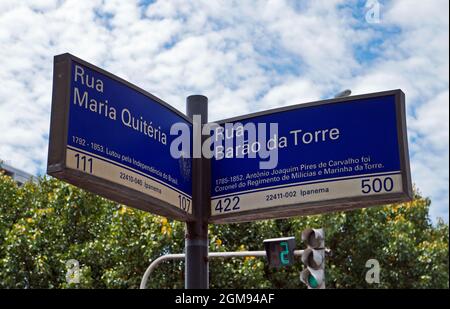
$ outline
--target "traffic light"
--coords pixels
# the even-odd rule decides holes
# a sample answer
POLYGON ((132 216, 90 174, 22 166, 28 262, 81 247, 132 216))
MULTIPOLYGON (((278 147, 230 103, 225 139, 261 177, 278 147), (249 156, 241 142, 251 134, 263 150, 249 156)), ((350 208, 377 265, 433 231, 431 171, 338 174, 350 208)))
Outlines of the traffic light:
POLYGON ((325 237, 323 229, 307 229, 302 232, 302 241, 306 242, 307 248, 303 251, 301 259, 306 267, 300 274, 300 280, 308 286, 308 288, 315 289, 325 289, 325 242, 324 244, 325 237))
POLYGON ((268 261, 269 266, 276 267, 280 267, 289 266, 294 263, 295 237, 285 237, 283 238, 279 238, 267 239, 263 241, 268 261))

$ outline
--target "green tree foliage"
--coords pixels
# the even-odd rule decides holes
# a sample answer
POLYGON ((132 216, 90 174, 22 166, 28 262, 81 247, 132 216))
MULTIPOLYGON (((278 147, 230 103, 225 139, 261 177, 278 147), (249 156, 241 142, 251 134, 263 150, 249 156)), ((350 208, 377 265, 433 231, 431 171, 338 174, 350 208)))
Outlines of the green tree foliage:
MULTIPOLYGON (((150 261, 163 254, 184 252, 184 224, 129 208, 107 200, 52 178, 41 178, 37 184, 31 183, 18 187, 9 177, 0 175, 0 288, 138 288, 141 277, 150 261), (67 283, 66 275, 69 270, 65 263, 72 258, 80 262, 80 283, 67 283)), ((281 220, 270 220, 250 223, 209 226, 210 236, 210 251, 263 250, 262 241, 267 238, 295 235, 299 247, 301 231, 307 227, 324 227, 326 234, 326 246, 332 249, 332 256, 326 259, 327 288, 449 288, 448 273, 448 225, 441 221, 433 226, 430 222, 428 212, 431 201, 418 195, 413 202, 338 213, 281 220), (381 265, 380 284, 368 284, 365 280, 367 259, 376 258, 381 265)), ((212 288, 304 288, 299 279, 299 272, 303 267, 300 262, 290 268, 276 270, 268 268, 265 260, 260 258, 237 259, 227 260, 217 259, 210 262, 210 284, 212 288)), ((148 287, 157 288, 182 288, 184 284, 184 265, 182 261, 164 262, 154 273, 148 287)))

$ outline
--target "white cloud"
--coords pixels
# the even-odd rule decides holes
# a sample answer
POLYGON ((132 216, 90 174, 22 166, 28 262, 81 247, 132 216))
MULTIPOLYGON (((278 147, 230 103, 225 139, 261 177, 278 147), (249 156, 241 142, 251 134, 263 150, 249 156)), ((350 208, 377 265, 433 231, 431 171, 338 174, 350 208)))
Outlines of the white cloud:
POLYGON ((418 187, 424 193, 433 197, 432 201, 433 205, 431 212, 432 217, 440 216, 448 218, 449 206, 449 195, 448 191, 449 177, 449 91, 447 90, 438 94, 429 101, 421 105, 416 112, 416 117, 412 118, 409 124, 410 130, 416 134, 415 143, 412 143, 413 149, 412 160, 414 163, 412 166, 412 174, 418 187))
POLYGON ((388 10, 384 16, 390 23, 394 23, 403 27, 410 28, 418 28, 431 26, 434 27, 442 27, 449 24, 448 14, 449 8, 449 2, 445 0, 422 1, 418 0, 395 0, 397 1, 392 1, 388 7, 388 10))
POLYGON ((381 53, 369 68, 353 79, 355 93, 362 93, 397 88, 401 88, 406 94, 406 99, 408 114, 408 129, 410 144, 411 166, 413 179, 423 195, 432 197, 431 218, 441 216, 448 221, 449 199, 448 191, 449 179, 449 94, 449 62, 448 1, 420 1, 402 0, 392 2, 386 6, 386 10, 382 15, 382 23, 387 27, 401 27, 401 33, 385 38, 379 49, 381 53))
POLYGON ((320 99, 345 88, 351 88, 355 94, 396 88, 401 88, 406 92, 413 177, 424 195, 433 197, 432 215, 448 216, 448 77, 449 73, 448 0, 419 1, 405 0, 390 1, 382 7, 381 24, 372 25, 364 22, 364 11, 356 8, 355 0, 273 1, 157 1, 145 7, 138 1, 105 1, 53 0, 15 1, 1 0, 0 5, 0 77, 2 84, 0 91, 0 158, 9 160, 13 165, 34 173, 45 169, 52 81, 52 58, 55 54, 70 52, 134 83, 184 111, 185 97, 196 92, 207 95, 210 101, 210 120, 216 120, 271 108, 320 99), (358 55, 358 49, 373 53, 370 60, 358 55))
POLYGON ((303 79, 294 79, 283 84, 273 87, 264 97, 261 101, 261 106, 265 108, 273 108, 315 101, 319 100, 323 89, 318 88, 320 87, 309 80, 303 79))

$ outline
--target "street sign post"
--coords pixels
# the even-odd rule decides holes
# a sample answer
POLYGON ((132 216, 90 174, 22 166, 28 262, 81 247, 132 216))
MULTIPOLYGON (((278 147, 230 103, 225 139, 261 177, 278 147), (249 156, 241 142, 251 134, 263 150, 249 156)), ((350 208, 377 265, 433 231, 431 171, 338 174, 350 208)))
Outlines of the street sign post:
MULTIPOLYGON (((404 93, 400 90, 396 90, 350 97, 343 97, 271 110, 221 121, 217 124, 208 124, 208 99, 198 94, 187 98, 187 116, 151 94, 110 73, 69 54, 55 56, 52 105, 47 173, 82 188, 123 204, 178 220, 186 222, 185 248, 186 274, 186 288, 208 288, 208 223, 229 223, 315 214, 411 200, 412 194, 406 130, 404 93), (173 156, 171 144, 179 137, 171 134, 176 123, 178 132, 181 124, 188 136, 189 150, 180 156, 173 156), (193 153, 206 150, 206 154, 193 157, 193 153)), ((271 266, 281 267, 292 264, 295 253, 295 238, 267 239, 264 244, 271 266)), ((318 254, 306 249, 304 261, 318 263, 318 254)), ((308 270, 320 285, 320 276, 314 276, 316 266, 312 265, 308 270)))
MULTIPOLYGON (((208 233, 208 225, 210 193, 208 189, 210 186, 210 161, 202 157, 198 157, 192 159, 192 173, 193 185, 192 189, 193 213, 195 220, 186 223, 185 236, 185 287, 188 289, 204 289, 209 287, 209 271, 208 250, 209 246, 208 233)), ((207 97, 200 95, 194 95, 187 97, 186 101, 187 115, 193 119, 193 126, 201 128, 208 120, 208 101, 207 97)), ((199 142, 204 142, 205 137, 200 134, 192 138, 199 138, 199 142)))
POLYGON ((192 192, 191 159, 181 157, 177 159, 172 157, 169 148, 174 137, 170 133, 171 126, 176 123, 183 123, 192 131, 192 123, 188 117, 154 96, 122 79, 69 54, 55 56, 49 150, 47 170, 48 174, 123 204, 182 221, 193 220, 192 211, 192 192))
POLYGON ((211 163, 211 223, 224 223, 238 222, 314 214, 365 207, 409 200, 412 196, 406 129, 404 94, 401 90, 333 99, 276 109, 221 121, 213 139, 217 141, 222 138, 221 144, 214 145, 214 156, 211 163), (258 138, 256 142, 248 140, 247 132, 253 127, 257 129, 258 138), (269 165, 272 159, 272 167, 262 169, 260 163, 264 161, 269 165), (257 159, 265 149, 265 157, 257 159), (256 159, 249 157, 253 150, 256 159), (274 124, 274 131, 268 124, 274 124))

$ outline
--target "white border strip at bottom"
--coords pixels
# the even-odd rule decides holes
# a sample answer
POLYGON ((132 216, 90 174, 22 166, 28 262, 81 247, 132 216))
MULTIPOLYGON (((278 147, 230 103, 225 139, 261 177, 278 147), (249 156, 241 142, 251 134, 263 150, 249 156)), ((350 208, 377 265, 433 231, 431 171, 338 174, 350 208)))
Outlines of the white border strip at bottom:
POLYGON ((381 176, 366 176, 357 178, 301 185, 290 187, 268 190, 242 194, 238 193, 234 195, 221 198, 212 199, 211 204, 211 215, 214 216, 259 209, 268 208, 279 206, 297 204, 299 208, 304 204, 312 202, 317 202, 336 199, 378 195, 383 194, 398 193, 402 192, 403 182, 401 173, 381 176), (362 191, 368 191, 370 189, 369 194, 362 191))
MULTIPOLYGON (((67 148, 66 161, 66 167, 84 172, 84 168, 92 175, 135 190, 143 193, 163 201, 177 208, 181 209, 180 204, 180 193, 167 186, 161 184, 148 177, 143 176, 130 170, 122 168, 116 165, 89 155, 67 148), (92 173, 90 173, 90 161, 86 163, 86 168, 84 165, 84 161, 77 163, 77 154, 79 154, 78 161, 84 155, 86 160, 92 159, 92 173), (78 167, 83 167, 82 169, 78 167)), ((190 206, 187 210, 188 214, 192 214, 192 203, 191 199, 184 196, 185 199, 189 199, 188 205, 190 206)))

